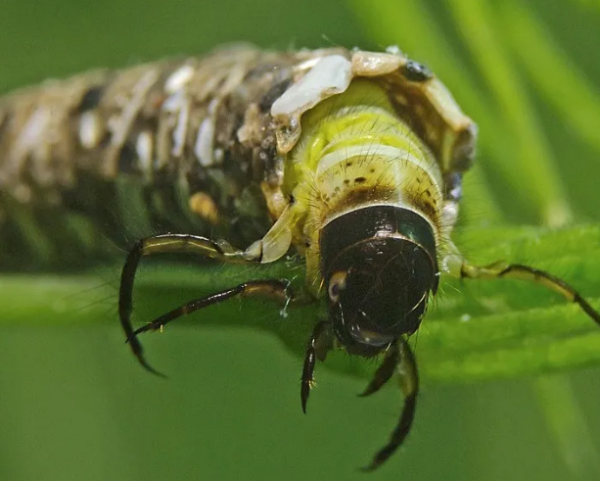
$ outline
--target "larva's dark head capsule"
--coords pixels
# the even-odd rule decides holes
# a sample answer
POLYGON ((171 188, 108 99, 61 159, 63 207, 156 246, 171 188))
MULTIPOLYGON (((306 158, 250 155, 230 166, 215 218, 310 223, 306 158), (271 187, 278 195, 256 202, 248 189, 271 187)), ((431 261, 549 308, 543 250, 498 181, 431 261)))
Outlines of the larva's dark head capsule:
POLYGON ((375 354, 403 334, 410 334, 416 331, 426 310, 429 294, 436 291, 439 277, 435 253, 435 242, 431 226, 421 215, 410 210, 398 207, 377 205, 345 213, 328 223, 321 232, 321 269, 328 298, 330 319, 337 337, 350 353, 368 356, 375 354))

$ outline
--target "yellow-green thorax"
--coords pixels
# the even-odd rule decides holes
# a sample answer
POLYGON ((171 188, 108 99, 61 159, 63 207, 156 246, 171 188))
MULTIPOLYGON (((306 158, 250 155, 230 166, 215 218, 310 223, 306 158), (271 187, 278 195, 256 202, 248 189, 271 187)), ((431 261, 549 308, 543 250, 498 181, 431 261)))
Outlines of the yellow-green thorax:
POLYGON ((437 236, 439 231, 442 202, 442 176, 437 162, 422 140, 412 131, 408 121, 400 118, 390 102, 384 89, 374 82, 364 79, 353 80, 347 91, 325 100, 302 117, 302 139, 286 157, 283 193, 293 199, 285 222, 291 227, 294 244, 304 251, 307 259, 307 279, 312 291, 318 291, 320 282, 319 265, 319 232, 328 222, 344 213, 368 206, 380 204, 400 206, 421 213, 430 221, 437 236))

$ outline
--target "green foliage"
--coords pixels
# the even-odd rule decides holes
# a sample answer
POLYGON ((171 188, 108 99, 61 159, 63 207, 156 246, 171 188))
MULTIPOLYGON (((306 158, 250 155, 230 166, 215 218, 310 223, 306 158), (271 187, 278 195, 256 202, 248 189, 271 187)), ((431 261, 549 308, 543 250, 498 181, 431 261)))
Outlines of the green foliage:
MULTIPOLYGON (((443 277, 439 293, 414 342, 424 377, 432 381, 464 382, 547 372, 573 367, 590 365, 600 361, 600 330, 578 307, 538 286, 507 280, 485 281, 460 281, 443 277)), ((459 240, 474 261, 485 263, 500 259, 532 264, 551 271, 572 282, 598 309, 600 302, 597 293, 600 289, 600 226, 581 227, 552 231, 508 227, 464 230, 459 240)), ((4 280, 1 286, 7 300, 0 307, 0 319, 23 324, 74 324, 110 322, 116 326, 116 287, 94 288, 94 277, 45 279, 18 277, 4 280), (93 302, 98 298, 110 298, 109 304, 93 302), (35 300, 28 300, 32 288, 36 293, 35 300)), ((205 266, 174 265, 142 269, 135 293, 135 322, 142 323, 186 301, 250 279, 278 277, 292 278, 297 291, 303 290, 302 260, 294 259, 267 267, 205 266)), ((277 336, 291 352, 301 359, 306 341, 318 317, 325 315, 318 303, 289 306, 282 315, 281 306, 264 300, 242 299, 204 310, 176 322, 202 327, 232 328, 237 327, 262 330, 277 336)), ((343 372, 367 378, 374 368, 371 363, 349 362, 346 355, 332 355, 326 366, 343 372)), ((149 349, 148 356, 156 365, 161 364, 149 349)), ((141 341, 148 342, 152 334, 144 334, 141 341)), ((170 343, 167 335, 160 337, 160 342, 170 343)), ((174 323, 166 331, 176 328, 174 323)))

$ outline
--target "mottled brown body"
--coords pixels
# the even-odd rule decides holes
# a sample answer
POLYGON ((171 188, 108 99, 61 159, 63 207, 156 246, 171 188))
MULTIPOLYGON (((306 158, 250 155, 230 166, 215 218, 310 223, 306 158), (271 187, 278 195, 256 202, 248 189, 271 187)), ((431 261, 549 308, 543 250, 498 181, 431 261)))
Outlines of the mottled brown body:
MULTIPOLYGON (((244 246, 264 234, 270 222, 260 185, 277 187, 281 181, 282 161, 276 150, 269 112, 272 103, 291 82, 293 65, 315 53, 273 54, 247 48, 238 48, 218 51, 206 57, 159 62, 119 71, 99 71, 14 92, 0 99, 0 188, 3 192, 1 233, 13 232, 12 239, 27 235, 46 218, 58 211, 80 213, 119 240, 129 224, 148 226, 153 232, 136 232, 133 236, 178 229, 205 235, 217 235, 244 246), (22 226, 24 216, 28 218, 29 228, 22 226)), ((60 243, 68 240, 55 231, 49 242, 60 243)), ((47 232, 41 225, 38 234, 47 232)))

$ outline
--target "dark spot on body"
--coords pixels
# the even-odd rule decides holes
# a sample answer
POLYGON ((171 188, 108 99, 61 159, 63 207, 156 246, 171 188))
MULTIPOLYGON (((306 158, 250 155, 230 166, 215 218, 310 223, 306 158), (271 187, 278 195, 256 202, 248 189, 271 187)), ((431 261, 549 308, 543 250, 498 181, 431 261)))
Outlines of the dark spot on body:
POLYGON ((83 112, 97 108, 101 100, 104 91, 103 87, 98 86, 94 86, 87 91, 83 96, 77 108, 77 112, 83 112))
POLYGON ((118 166, 119 172, 129 174, 137 173, 138 170, 136 164, 137 157, 137 153, 135 148, 130 142, 126 142, 119 153, 118 166))
POLYGON ((428 68, 421 64, 415 61, 409 60, 405 65, 401 67, 400 71, 403 76, 408 80, 414 82, 423 82, 428 80, 432 78, 433 76, 432 72, 428 68))
POLYGON ((290 79, 286 79, 273 85, 261 98, 259 102, 259 108, 261 112, 265 113, 270 111, 271 107, 276 100, 287 90, 290 84, 290 79))
POLYGON ((477 132, 475 125, 465 129, 460 132, 454 143, 453 150, 452 169, 460 172, 464 172, 472 166, 475 150, 475 140, 477 132))
POLYGON ((429 218, 432 222, 437 223, 438 217, 438 212, 437 207, 430 197, 426 197, 423 195, 414 194, 412 195, 407 195, 407 199, 411 205, 415 207, 429 218))
POLYGON ((111 143, 112 136, 111 136, 110 132, 106 131, 105 132, 98 145, 98 149, 104 149, 109 147, 111 143))
POLYGON ((354 179, 354 182, 357 184, 361 184, 365 183, 367 179, 364 177, 358 177, 354 179))

